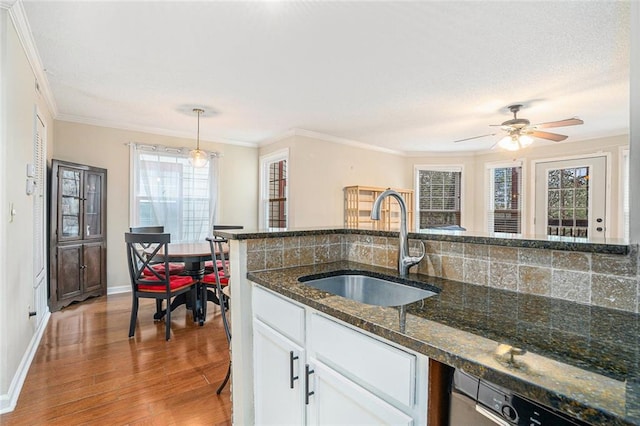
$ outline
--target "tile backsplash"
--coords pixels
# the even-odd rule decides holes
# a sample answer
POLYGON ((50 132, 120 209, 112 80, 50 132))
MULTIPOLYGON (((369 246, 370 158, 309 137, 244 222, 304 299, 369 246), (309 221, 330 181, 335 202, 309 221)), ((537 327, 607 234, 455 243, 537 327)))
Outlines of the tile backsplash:
MULTIPOLYGON (((631 246, 629 254, 623 255, 579 252, 442 241, 424 240, 426 253, 422 262, 410 271, 450 279, 476 285, 550 297, 588 305, 594 305, 638 313, 639 288, 638 259, 638 245, 631 246)), ((247 240, 248 270, 253 271, 291 267, 342 260, 346 260, 395 269, 398 247, 397 237, 386 237, 351 233, 293 236, 247 240)), ((411 252, 416 255, 419 251, 417 240, 411 240, 411 252)))

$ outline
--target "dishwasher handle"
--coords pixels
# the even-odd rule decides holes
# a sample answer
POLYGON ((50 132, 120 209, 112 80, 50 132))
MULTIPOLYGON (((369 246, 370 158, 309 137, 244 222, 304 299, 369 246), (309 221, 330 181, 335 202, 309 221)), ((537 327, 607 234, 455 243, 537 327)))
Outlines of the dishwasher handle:
POLYGON ((482 406, 476 403, 475 407, 476 411, 480 414, 492 421, 496 424, 502 426, 511 426, 511 424, 505 420, 482 406))

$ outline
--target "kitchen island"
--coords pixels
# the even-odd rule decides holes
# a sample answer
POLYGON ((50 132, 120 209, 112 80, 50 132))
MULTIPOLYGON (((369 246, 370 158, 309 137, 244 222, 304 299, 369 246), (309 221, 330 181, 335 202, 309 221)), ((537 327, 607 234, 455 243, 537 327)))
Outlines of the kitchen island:
MULTIPOLYGON (((393 252, 393 233, 344 230, 318 230, 286 233, 230 233, 232 264, 239 265, 232 272, 233 310, 234 422, 251 421, 252 383, 252 365, 250 307, 252 282, 301 304, 393 343, 502 386, 540 403, 593 424, 640 424, 640 393, 637 313, 522 292, 515 291, 424 274, 411 274, 410 279, 437 287, 440 294, 408 306, 405 331, 400 330, 397 309, 362 304, 309 287, 297 281, 302 276, 344 270, 362 270, 390 277, 397 275, 393 269, 373 264, 388 266, 389 253, 393 252), (513 361, 497 352, 500 345, 509 345, 527 351, 513 361), (375 249, 383 243, 391 247, 384 255, 375 249)), ((609 263, 613 279, 635 281, 637 272, 637 250, 626 246, 604 245, 595 250, 593 246, 585 245, 583 250, 568 244, 568 252, 575 254, 577 263, 567 266, 563 246, 555 244, 552 258, 562 259, 565 263, 551 262, 552 272, 574 268, 586 255, 595 284, 601 279, 600 263, 609 263)), ((473 253, 464 268, 476 268, 483 244, 462 241, 462 252, 473 253)), ((544 260, 547 248, 535 248, 527 241, 525 246, 510 246, 510 250, 519 250, 516 262, 533 254, 544 260)), ((510 253, 502 243, 488 246, 485 262, 492 265, 491 248, 496 247, 502 264, 510 253)), ((516 268, 534 268, 530 265, 514 263, 516 268)), ((521 275, 521 281, 525 283, 528 275, 521 275)), ((585 271, 572 273, 579 278, 585 271)), ((416 233, 412 238, 424 238, 416 233)))

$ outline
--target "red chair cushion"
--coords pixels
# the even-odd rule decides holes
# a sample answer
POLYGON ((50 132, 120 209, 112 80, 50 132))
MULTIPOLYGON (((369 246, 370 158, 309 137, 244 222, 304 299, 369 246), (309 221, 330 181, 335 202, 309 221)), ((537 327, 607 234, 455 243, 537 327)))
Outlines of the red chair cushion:
MULTIPOLYGON (((195 283, 191 277, 185 276, 169 276, 169 288, 173 291, 189 286, 195 283)), ((137 288, 142 291, 165 292, 166 290, 165 286, 161 283, 155 284, 150 284, 140 283, 137 288)), ((144 278, 148 281, 160 281, 156 276, 152 277, 144 278)))
MULTIPOLYGON (((210 284, 216 284, 217 282, 215 273, 211 273, 203 276, 202 282, 210 284)), ((223 286, 228 285, 229 279, 229 278, 224 276, 224 275, 221 270, 219 273, 220 279, 220 284, 223 286)))
MULTIPOLYGON (((184 264, 180 263, 169 263, 169 275, 177 275, 183 273, 185 269, 184 264)), ((165 274, 165 263, 161 263, 157 264, 151 266, 152 269, 159 273, 163 275, 165 274)), ((147 277, 154 277, 155 275, 147 268, 143 269, 143 274, 147 277)))
MULTIPOLYGON (((205 270, 209 271, 213 271, 213 261, 206 261, 205 264, 205 270)), ((224 268, 223 267, 222 260, 216 260, 216 265, 219 270, 224 268)), ((229 262, 230 261, 226 260, 225 263, 226 268, 228 269, 229 267, 229 262)))

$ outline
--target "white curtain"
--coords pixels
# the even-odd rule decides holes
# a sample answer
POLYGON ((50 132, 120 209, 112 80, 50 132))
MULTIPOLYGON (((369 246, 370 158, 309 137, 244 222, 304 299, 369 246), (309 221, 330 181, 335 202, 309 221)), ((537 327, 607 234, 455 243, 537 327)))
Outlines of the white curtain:
POLYGON ((200 241, 211 234, 212 228, 216 220, 216 214, 218 190, 218 157, 216 153, 210 154, 210 162, 203 168, 194 168, 188 163, 188 149, 136 144, 130 144, 131 166, 131 221, 131 226, 163 225, 166 232, 172 233, 172 242, 181 242, 200 241))

